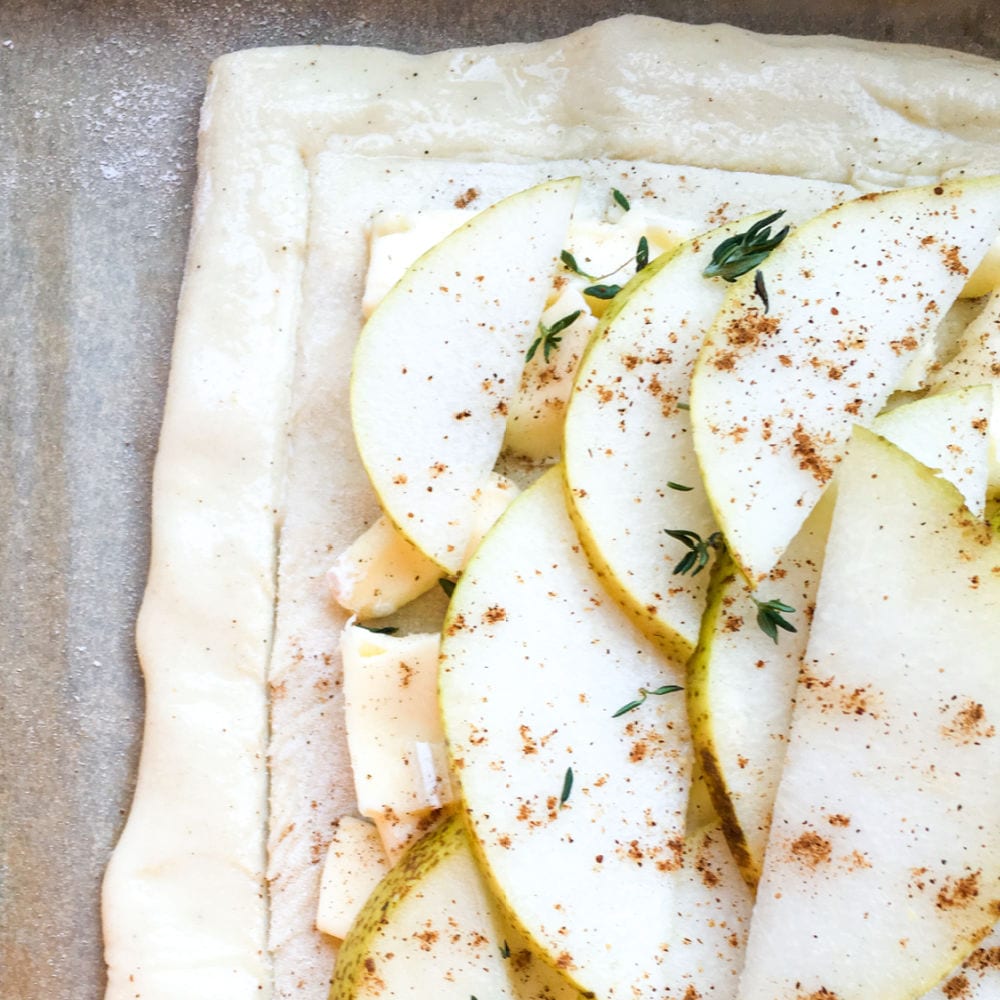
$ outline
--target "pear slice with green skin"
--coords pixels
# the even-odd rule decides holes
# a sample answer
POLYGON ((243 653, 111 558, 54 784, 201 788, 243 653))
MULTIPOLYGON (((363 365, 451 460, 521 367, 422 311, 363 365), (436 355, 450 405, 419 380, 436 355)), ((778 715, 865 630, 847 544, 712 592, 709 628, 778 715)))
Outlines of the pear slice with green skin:
POLYGON ((968 513, 956 489, 890 444, 858 428, 838 474, 836 506, 767 849, 741 985, 740 1000, 799 1000, 803 997, 836 997, 840 1000, 908 1000, 921 995, 967 957, 1000 915, 1000 736, 996 728, 1000 718, 1000 538, 968 513))
POLYGON ((508 405, 518 387, 525 357, 546 301, 579 186, 577 177, 550 181, 514 195, 481 212, 417 260, 378 305, 363 328, 355 351, 351 384, 351 415, 359 454, 385 513, 417 548, 453 576, 465 558, 472 517, 472 494, 488 478, 501 448, 508 405))
POLYGON ((753 271, 737 281, 706 338, 691 383, 691 413, 694 441, 710 502, 736 562, 751 582, 766 577, 820 496, 843 455, 854 422, 869 423, 882 408, 907 365, 910 356, 959 293, 966 278, 991 245, 1000 227, 1000 177, 943 181, 936 186, 875 193, 835 207, 792 232, 759 267, 769 300, 767 309, 758 295, 753 271))
POLYGON ((498 914, 473 857, 465 827, 460 817, 452 817, 412 847, 380 882, 362 908, 341 946, 329 992, 329 1000, 394 1000, 405 997, 504 998, 511 1000, 578 1000, 580 994, 554 970, 538 959, 498 914))
POLYGON ((993 932, 981 942, 960 967, 951 970, 942 982, 923 996, 920 1000, 995 1000, 1000 994, 1000 929, 994 928, 993 932))
MULTIPOLYGON (((706 963, 704 948, 740 956, 726 941, 736 917, 693 933, 691 892, 711 911, 714 886, 704 885, 696 864, 685 865, 685 829, 691 749, 682 693, 650 693, 683 682, 680 670, 661 655, 605 592, 587 562, 565 508, 561 468, 550 470, 510 506, 471 561, 454 591, 444 629, 439 692, 454 773, 479 857, 500 902, 542 954, 583 989, 607 1000, 637 996, 685 996, 686 983, 703 995, 733 995, 734 967, 706 963)), ((733 900, 749 898, 733 862, 725 885, 738 884, 733 900)))
POLYGON ((566 415, 563 450, 569 511, 591 562, 609 590, 643 630, 671 656, 683 662, 693 651, 705 602, 708 574, 672 576, 672 571, 688 551, 682 542, 664 532, 668 528, 692 531, 706 539, 716 528, 714 517, 700 484, 700 473, 691 442, 689 417, 686 408, 691 372, 703 336, 726 296, 723 283, 701 277, 715 245, 747 226, 748 222, 731 224, 657 258, 619 293, 602 317, 578 369, 566 415))
POLYGON ((723 550, 713 564, 699 643, 688 664, 687 697, 695 750, 732 852, 748 885, 756 887, 761 871, 775 794, 780 780, 801 659, 806 645, 832 509, 833 494, 828 490, 767 580, 754 591, 723 550), (754 597, 761 601, 777 600, 795 610, 781 615, 796 631, 776 629, 777 644, 759 627, 754 597))
POLYGON ((939 393, 897 407, 881 415, 873 422, 872 429, 942 476, 960 491, 970 511, 980 517, 984 514, 990 466, 990 448, 995 388, 990 385, 978 385, 939 393))

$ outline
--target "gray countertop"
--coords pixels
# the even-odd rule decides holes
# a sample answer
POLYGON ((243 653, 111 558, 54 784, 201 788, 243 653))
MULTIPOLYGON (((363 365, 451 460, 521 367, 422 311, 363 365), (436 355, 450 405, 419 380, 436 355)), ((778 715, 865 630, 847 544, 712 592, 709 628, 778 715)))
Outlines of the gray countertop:
POLYGON ((149 493, 193 188, 197 116, 209 62, 220 53, 250 46, 307 43, 384 45, 411 51, 554 36, 614 13, 641 12, 694 22, 725 21, 758 30, 798 33, 834 32, 876 39, 928 42, 1000 58, 1000 13, 990 0, 956 0, 950 5, 894 0, 880 5, 832 0, 804 13, 793 0, 752 3, 723 0, 600 3, 594 0, 549 5, 513 0, 504 5, 388 2, 202 3, 168 0, 64 3, 0 0, 0 336, 2 343, 0 466, 0 721, 0 999, 83 1000, 100 996, 103 986, 99 917, 99 880, 128 808, 139 751, 143 695, 133 644, 133 626, 146 571, 149 493))

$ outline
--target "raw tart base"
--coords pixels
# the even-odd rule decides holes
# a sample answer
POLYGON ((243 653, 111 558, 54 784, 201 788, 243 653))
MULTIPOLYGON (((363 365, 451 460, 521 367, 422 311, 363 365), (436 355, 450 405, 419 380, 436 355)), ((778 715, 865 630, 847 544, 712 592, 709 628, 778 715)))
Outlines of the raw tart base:
MULTIPOLYGON (((473 186, 484 203, 568 166, 549 161, 615 159, 810 178, 863 189, 925 182, 951 174, 1000 172, 1000 69, 990 61, 939 50, 828 38, 765 37, 724 26, 697 27, 625 16, 553 41, 415 56, 369 49, 310 47, 251 51, 222 57, 213 67, 201 123, 198 188, 154 488, 152 561, 137 637, 147 688, 147 716, 136 801, 104 883, 104 910, 110 998, 324 997, 334 950, 312 927, 321 862, 333 821, 354 807, 342 728, 336 638, 345 617, 326 600, 322 579, 333 552, 347 544, 377 513, 351 440, 346 404, 350 357, 359 322, 368 222, 374 206, 409 196, 411 209, 449 204, 473 186)), ((713 173, 713 207, 740 214, 732 176, 713 173)), ((677 218, 698 217, 684 189, 696 169, 664 173, 677 183, 677 218)))

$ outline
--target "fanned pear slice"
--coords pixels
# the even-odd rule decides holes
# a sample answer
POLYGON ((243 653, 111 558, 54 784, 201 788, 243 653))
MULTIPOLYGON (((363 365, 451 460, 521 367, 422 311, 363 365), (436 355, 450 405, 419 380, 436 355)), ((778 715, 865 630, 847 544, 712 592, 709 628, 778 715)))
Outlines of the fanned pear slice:
POLYGON ((483 211, 417 260, 379 304, 364 326, 355 352, 351 388, 351 415, 360 456, 386 514, 417 548, 450 574, 457 573, 465 556, 472 517, 472 495, 491 471, 502 445, 508 403, 516 390, 552 281, 580 180, 572 178, 546 182, 505 199, 483 211))
POLYGON ((707 336, 692 379, 691 412, 694 440, 710 501, 737 564, 751 581, 761 580, 774 565, 824 490, 842 456, 854 422, 866 424, 881 410, 916 349, 958 295, 967 276, 989 249, 1000 227, 1000 177, 943 181, 935 186, 870 194, 829 210, 790 234, 756 270, 738 279, 707 336))
POLYGON ((962 964, 948 973, 944 980, 920 999, 923 1000, 995 1000, 1000 994, 1000 931, 995 927, 992 933, 984 939, 962 964))
POLYGON ((755 886, 760 877, 774 800, 782 772, 800 664, 806 647, 833 504, 833 493, 827 491, 769 577, 753 591, 725 553, 718 556, 713 566, 706 609, 698 645, 688 665, 687 697, 695 750, 731 849, 748 884, 755 886), (760 626, 756 601, 777 601, 795 610, 780 615, 795 631, 774 627, 775 642, 760 626))
POLYGON ((453 772, 478 850, 498 897, 542 952, 582 988, 608 1000, 665 994, 669 945, 677 938, 673 873, 682 861, 691 754, 683 694, 649 695, 642 704, 616 718, 614 712, 639 698, 639 691, 684 683, 679 668, 667 662, 612 601, 588 565, 565 508, 561 468, 554 467, 516 500, 483 542, 456 587, 445 623, 439 689, 453 772))
POLYGON ((755 220, 725 226, 656 259, 627 285, 604 314, 578 370, 566 417, 563 454, 569 509, 591 562, 609 589, 649 636, 680 661, 686 660, 696 645, 709 574, 677 576, 671 572, 689 550, 663 529, 692 531, 706 539, 715 529, 715 520, 701 484, 686 407, 692 368, 704 334, 720 308, 725 294, 723 283, 701 277, 714 246, 755 220))
POLYGON ((940 475, 959 489, 970 511, 977 516, 984 515, 991 457, 990 449, 995 389, 989 385, 978 385, 943 392, 904 404, 879 416, 873 423, 872 429, 930 468, 939 471, 940 475))
POLYGON ((969 955, 1000 915, 1000 670, 1000 538, 970 515, 956 490, 896 447, 859 428, 837 478, 837 500, 761 881, 758 888, 740 1000, 801 1000, 805 997, 835 997, 839 1000, 910 1000, 921 995, 969 955))
POLYGON ((515 1000, 578 1000, 579 994, 557 972, 538 959, 498 914, 475 862, 462 819, 453 817, 412 847, 372 892, 344 940, 337 960, 329 996, 331 1000, 398 1000, 402 998, 452 997, 463 1000, 473 997, 515 1000))

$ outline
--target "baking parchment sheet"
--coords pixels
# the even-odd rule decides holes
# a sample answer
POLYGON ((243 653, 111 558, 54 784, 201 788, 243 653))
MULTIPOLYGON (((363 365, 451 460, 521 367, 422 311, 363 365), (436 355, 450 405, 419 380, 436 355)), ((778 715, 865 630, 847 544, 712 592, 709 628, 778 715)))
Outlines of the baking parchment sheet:
POLYGON ((991 0, 939 3, 897 0, 879 5, 831 0, 803 11, 796 0, 761 2, 624 2, 511 0, 504 4, 392 2, 264 3, 70 3, 0 0, 0 669, 0 1000, 86 1000, 102 995, 104 980, 98 904, 101 875, 128 808, 138 758, 143 696, 132 631, 148 560, 149 485, 167 377, 172 328, 189 221, 198 110, 210 61, 225 51, 260 45, 321 43, 379 45, 419 52, 445 47, 553 37, 615 13, 637 12, 702 23, 719 20, 762 31, 845 34, 876 39, 933 43, 1000 58, 1000 13, 991 0))

